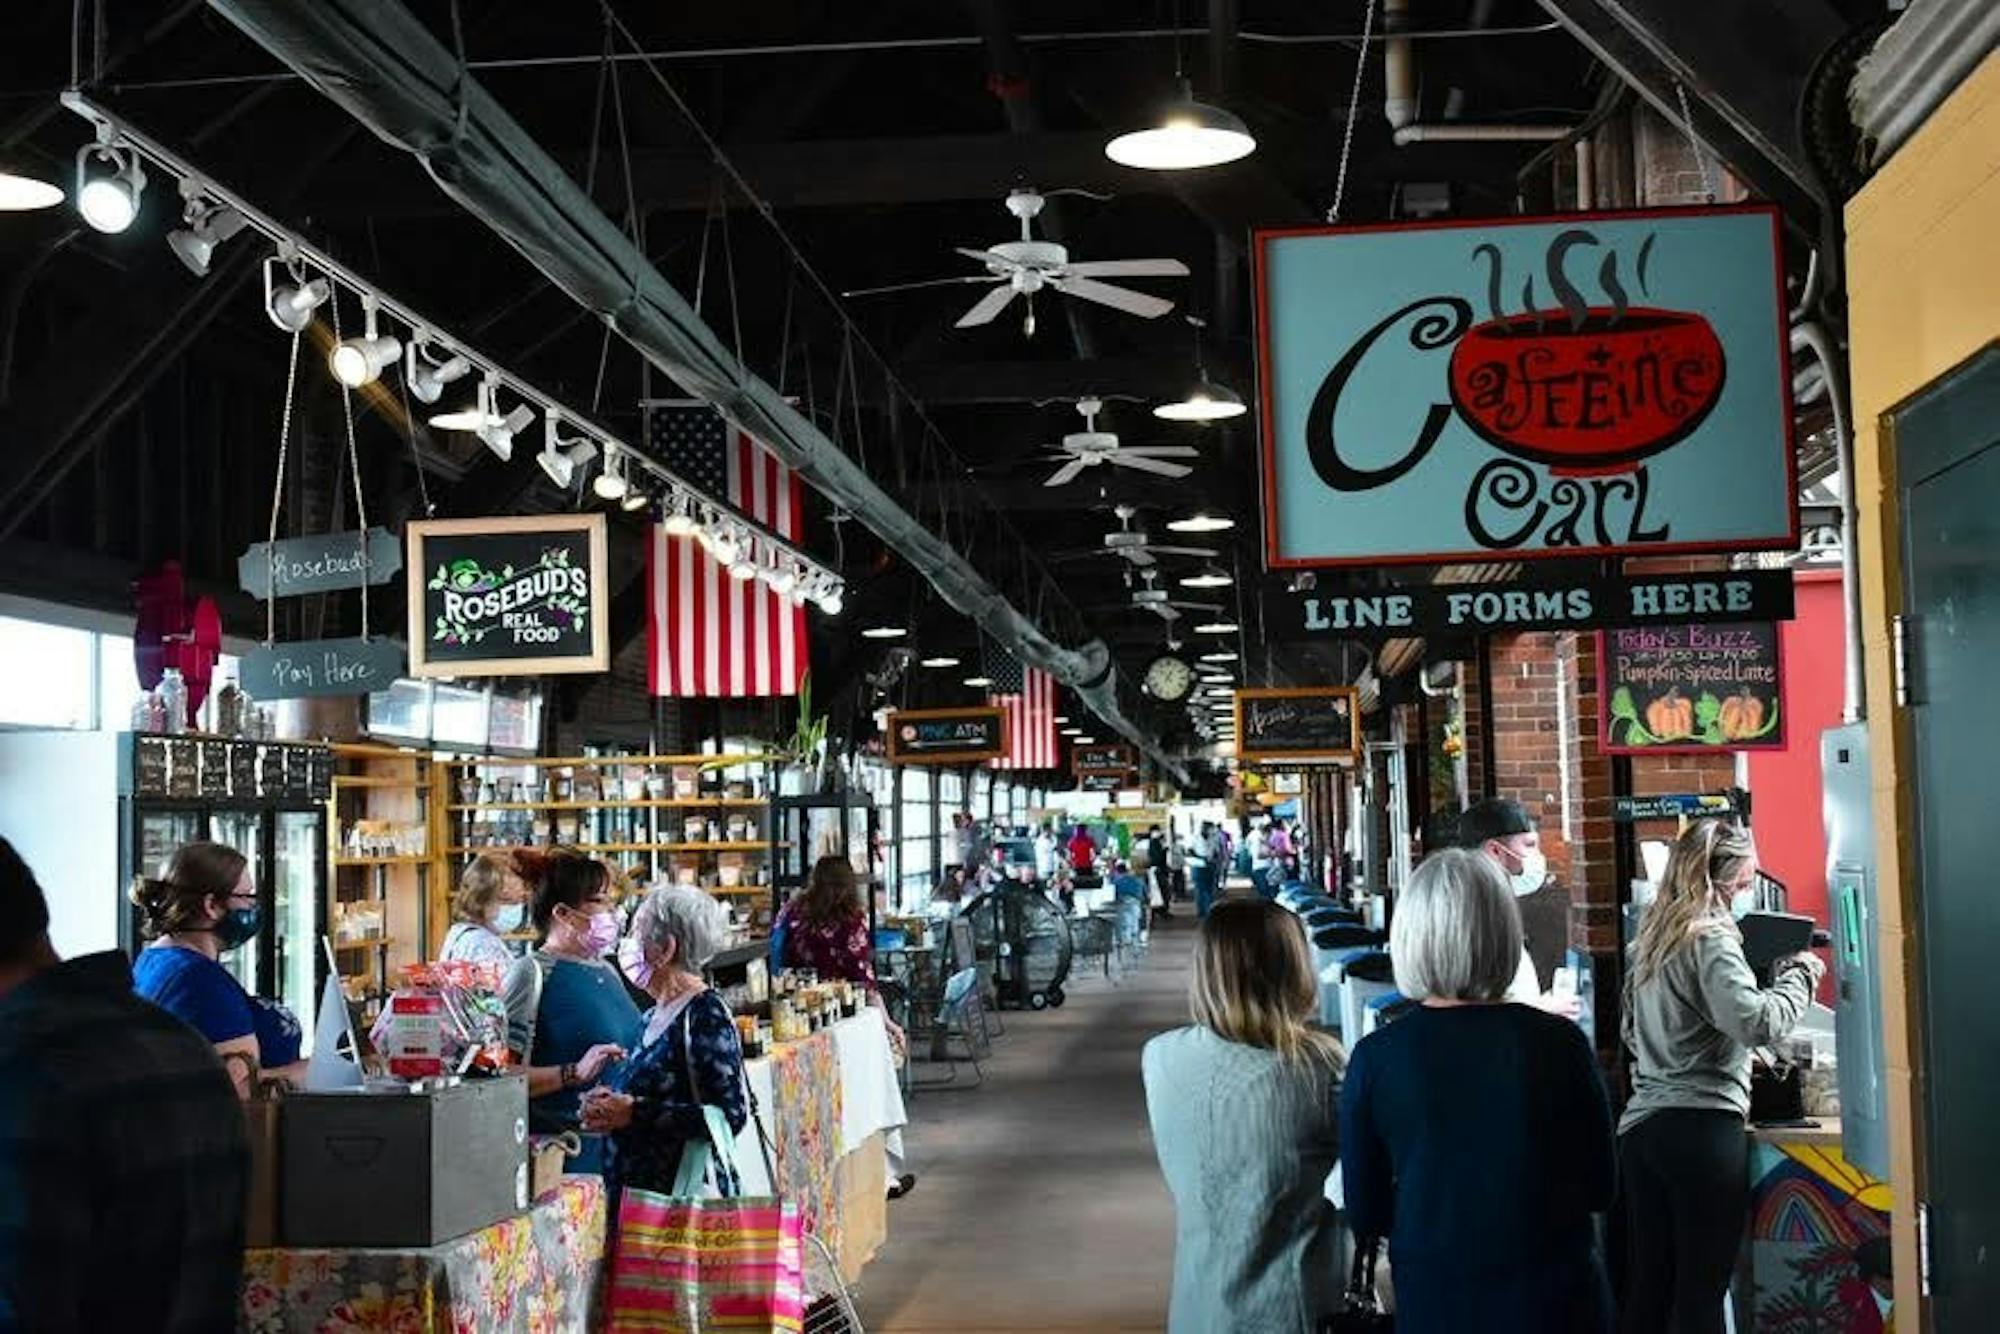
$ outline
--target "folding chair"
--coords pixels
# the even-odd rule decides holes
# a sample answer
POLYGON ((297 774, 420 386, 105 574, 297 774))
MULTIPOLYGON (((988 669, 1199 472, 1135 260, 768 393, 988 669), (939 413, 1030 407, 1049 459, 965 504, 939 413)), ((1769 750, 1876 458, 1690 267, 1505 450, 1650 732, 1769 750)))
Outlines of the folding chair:
POLYGON ((981 998, 978 971, 969 966, 951 975, 947 981, 931 1029, 930 1054, 925 1064, 943 1064, 949 1072, 941 1079, 910 1079, 910 1089, 973 1088, 984 1082, 982 1060, 991 1056, 991 1036, 987 1026, 987 1012, 981 998), (958 1084, 960 1061, 971 1064, 976 1077, 970 1084, 958 1084), (962 1054, 952 1050, 954 1040, 962 1045, 962 1054))

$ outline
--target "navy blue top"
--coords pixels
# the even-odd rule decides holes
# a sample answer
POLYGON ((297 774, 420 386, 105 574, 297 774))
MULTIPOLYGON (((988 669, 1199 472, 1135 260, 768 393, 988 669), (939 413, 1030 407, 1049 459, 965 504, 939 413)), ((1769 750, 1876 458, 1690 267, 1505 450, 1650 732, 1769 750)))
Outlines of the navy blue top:
POLYGON ((1130 871, 1112 876, 1111 884, 1116 898, 1130 898, 1144 903, 1148 896, 1146 885, 1140 877, 1130 871))
POLYGON ((297 1062, 303 1040, 300 1023, 288 1009, 274 1001, 251 996, 221 964, 196 950, 161 942, 141 951, 132 969, 134 991, 201 1032, 213 1045, 252 1035, 258 1042, 260 1067, 271 1070, 297 1062))
MULTIPOLYGON (((641 1014, 613 966, 600 961, 586 963, 544 955, 548 963, 535 1020, 533 1046, 526 1063, 536 1067, 559 1066, 579 1061, 592 1046, 611 1043, 633 1052, 639 1045, 643 1027, 641 1014)), ((543 1135, 578 1129, 581 1089, 560 1089, 530 1100, 530 1129, 543 1135)), ((583 1153, 569 1160, 568 1170, 574 1173, 600 1173, 603 1169, 603 1137, 585 1133, 583 1153)), ((537 965, 529 958, 516 966, 532 968, 537 965)))
MULTIPOLYGON (((605 1171, 609 1184, 662 1192, 671 1190, 684 1143, 707 1136, 703 1104, 717 1106, 724 1114, 732 1132, 739 1134, 748 1121, 747 1093, 739 1037, 727 1005, 713 989, 698 993, 653 1041, 615 1068, 605 1087, 635 1097, 633 1120, 626 1129, 613 1133, 605 1171)), ((738 1181, 727 1175, 718 1184, 725 1197, 737 1193, 738 1181)))
POLYGON ((1418 1008, 1355 1045, 1340 1098, 1345 1210, 1356 1236, 1386 1236, 1396 1278, 1398 1334, 1565 1334, 1608 1329, 1609 1305, 1595 1251, 1591 1213, 1608 1209, 1613 1194, 1614 1150, 1608 1103, 1593 1054, 1577 1025, 1525 1005, 1418 1008))

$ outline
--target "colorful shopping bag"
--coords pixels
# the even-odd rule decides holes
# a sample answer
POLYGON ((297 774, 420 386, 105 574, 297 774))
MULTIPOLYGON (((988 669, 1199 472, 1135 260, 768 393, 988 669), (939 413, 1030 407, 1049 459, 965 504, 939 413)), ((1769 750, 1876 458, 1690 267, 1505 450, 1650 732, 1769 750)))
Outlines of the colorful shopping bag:
POLYGON ((708 1141, 687 1144, 671 1195, 626 1188, 619 1203, 617 1238, 611 1261, 606 1329, 625 1334, 710 1334, 714 1331, 756 1331, 771 1334, 797 1334, 802 1329, 804 1308, 802 1223, 796 1206, 775 1198, 703 1198, 700 1194, 712 1164, 733 1165, 733 1137, 718 1108, 707 1107, 708 1141))

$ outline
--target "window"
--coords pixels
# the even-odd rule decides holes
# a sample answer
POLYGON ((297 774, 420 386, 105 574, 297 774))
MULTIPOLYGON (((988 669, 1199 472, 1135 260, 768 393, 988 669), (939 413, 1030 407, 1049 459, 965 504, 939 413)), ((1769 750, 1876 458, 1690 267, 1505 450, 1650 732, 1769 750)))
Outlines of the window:
POLYGON ((368 697, 368 732, 376 738, 443 748, 529 754, 537 748, 541 724, 542 696, 536 691, 511 691, 489 686, 468 686, 403 678, 368 697))
MULTIPOLYGON (((37 728, 89 729, 98 725, 98 699, 95 687, 98 647, 93 632, 13 617, 0 617, 0 723, 37 728)), ((127 697, 112 726, 128 726, 132 697, 127 697)))
POLYGON ((114 730, 129 726, 134 705, 140 694, 133 639, 129 636, 98 635, 96 691, 99 729, 114 730))
POLYGON ((439 746, 475 750, 486 749, 489 735, 489 710, 487 692, 438 683, 434 689, 432 712, 433 721, 432 738, 439 746))
POLYGON ((934 828, 933 781, 929 771, 905 765, 902 769, 902 834, 896 871, 897 882, 904 902, 923 902, 935 880, 938 868, 934 828))

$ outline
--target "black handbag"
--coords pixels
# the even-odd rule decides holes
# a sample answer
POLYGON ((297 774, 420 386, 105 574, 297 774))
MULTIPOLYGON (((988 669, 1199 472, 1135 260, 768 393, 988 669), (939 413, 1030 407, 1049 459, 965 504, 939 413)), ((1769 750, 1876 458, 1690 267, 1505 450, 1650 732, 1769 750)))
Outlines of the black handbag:
POLYGON ((1375 1291, 1375 1271, 1381 1242, 1378 1237, 1358 1241, 1341 1311, 1322 1323, 1320 1334, 1394 1334, 1394 1316, 1381 1310, 1375 1291))

